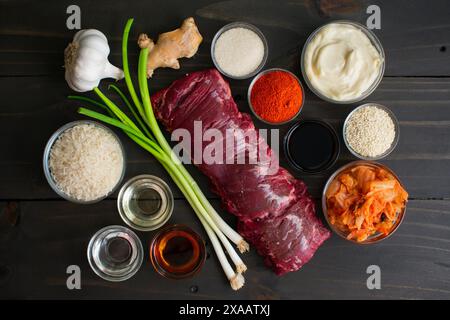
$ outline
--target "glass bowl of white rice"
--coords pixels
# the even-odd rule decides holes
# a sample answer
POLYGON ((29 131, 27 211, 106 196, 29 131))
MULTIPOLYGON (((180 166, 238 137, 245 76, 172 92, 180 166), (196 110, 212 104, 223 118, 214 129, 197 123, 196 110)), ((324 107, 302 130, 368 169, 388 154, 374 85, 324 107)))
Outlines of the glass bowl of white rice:
POLYGON ((375 103, 366 103, 356 108, 350 112, 345 121, 343 127, 343 139, 348 150, 359 159, 373 161, 382 159, 388 156, 396 147, 398 143, 400 135, 400 125, 395 115, 390 109, 383 105, 375 103))
POLYGON ((44 150, 43 161, 44 174, 51 188, 60 196, 68 201, 80 204, 91 204, 101 201, 113 193, 121 183, 125 174, 126 161, 124 148, 118 136, 109 128, 95 121, 83 120, 68 123, 60 128, 50 137, 44 150))

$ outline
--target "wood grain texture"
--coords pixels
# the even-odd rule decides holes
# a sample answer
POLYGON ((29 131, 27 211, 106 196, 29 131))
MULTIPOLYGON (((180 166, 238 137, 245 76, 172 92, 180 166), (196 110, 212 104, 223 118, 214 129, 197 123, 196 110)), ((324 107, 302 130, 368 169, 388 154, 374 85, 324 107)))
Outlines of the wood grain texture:
MULTIPOLYGON (((450 141, 448 137, 450 133, 450 79, 442 78, 385 78, 378 89, 367 101, 373 101, 389 106, 400 121, 400 142, 392 154, 382 161, 393 169, 405 184, 412 198, 424 199, 431 198, 450 198, 450 141)), ((43 174, 41 160, 44 147, 51 134, 60 126, 70 121, 82 119, 76 112, 79 103, 69 101, 66 97, 70 92, 64 81, 50 77, 19 77, 12 81, 8 78, 0 78, 0 86, 14 98, 4 101, 1 111, 0 122, 0 149, 9 151, 0 154, 0 199, 56 199, 57 195, 48 186, 43 174)), ((357 105, 337 106, 320 100, 308 91, 305 105, 300 118, 321 118, 331 123, 340 133, 346 115, 357 105)), ((153 157, 141 149, 120 132, 118 132, 125 146, 127 157, 127 178, 144 173, 161 175, 168 181, 168 177, 153 157)), ((331 172, 341 165, 355 159, 348 151, 341 140, 341 155, 337 164, 328 172, 318 175, 307 175, 292 171, 298 177, 305 180, 313 196, 320 197, 323 185, 331 172)), ((232 90, 242 112, 249 112, 246 96, 248 81, 231 81, 232 90)), ((150 83, 153 92, 167 85, 175 78, 182 76, 182 71, 173 71, 171 76, 164 74, 157 75, 150 83)), ((216 197, 210 192, 207 179, 194 168, 189 166, 192 173, 209 197, 216 197)), ((269 127, 253 117, 258 128, 269 128, 269 127)), ((291 125, 280 126, 280 138, 291 125)), ((281 146, 280 153, 282 164, 287 167, 281 146)), ((181 196, 175 185, 171 184, 177 198, 181 196)), ((105 80, 102 86, 105 90, 109 81, 105 80)))
MULTIPOLYGON (((123 224, 116 211, 115 195, 100 203, 88 206, 75 205, 59 199, 46 183, 42 170, 42 153, 48 138, 60 125, 83 118, 76 113, 77 103, 68 101, 66 96, 71 93, 63 79, 63 51, 75 32, 65 29, 66 9, 72 1, 5 0, 0 2, 0 90, 2 97, 0 110, 0 298, 75 298, 214 299, 298 299, 302 298, 357 299, 450 299, 450 119, 450 50, 449 46, 450 8, 447 0, 421 1, 311 0, 262 1, 258 0, 209 1, 205 0, 127 1, 118 2, 78 0, 77 4, 82 8, 82 28, 97 28, 105 32, 110 42, 112 63, 121 66, 120 42, 123 25, 128 17, 136 18, 132 37, 143 31, 154 37, 161 32, 177 27, 185 16, 194 16, 204 37, 199 53, 191 59, 182 59, 180 70, 158 70, 149 84, 153 93, 186 73, 211 67, 210 45, 215 32, 227 22, 241 20, 256 24, 266 35, 270 48, 267 66, 290 69, 301 78, 299 66, 300 50, 311 31, 326 22, 336 19, 349 19, 365 23, 367 5, 376 4, 381 7, 382 29, 375 31, 383 44, 387 61, 385 77, 378 89, 366 100, 384 104, 392 109, 399 119, 401 127, 400 142, 395 151, 383 161, 400 176, 411 196, 405 220, 395 235, 382 243, 370 246, 355 246, 333 236, 301 271, 277 278, 254 251, 244 256, 249 268, 246 287, 237 294, 230 289, 213 252, 200 274, 192 279, 177 281, 164 280, 153 271, 147 253, 143 267, 134 278, 122 283, 109 283, 98 278, 89 268, 86 257, 88 239, 99 229, 109 224, 123 224), (65 288, 66 267, 71 264, 81 265, 82 273, 82 291, 70 291, 65 288), (366 268, 374 263, 382 269, 382 290, 368 290, 366 268)), ((154 159, 118 132, 125 146, 127 157, 127 178, 144 173, 158 175, 169 183, 177 200, 171 223, 186 223, 204 236, 203 230, 178 190, 154 159)), ((300 118, 320 118, 330 122, 340 133, 345 116, 357 105, 340 106, 321 101, 307 90, 305 106, 300 118)), ((307 175, 290 171, 306 182, 313 197, 319 198, 326 179, 338 167, 354 159, 343 145, 339 161, 329 172, 319 175, 307 175)), ((234 225, 234 218, 220 208, 219 199, 210 191, 207 179, 194 168, 188 167, 194 177, 221 214, 234 225)), ((240 111, 249 112, 246 98, 249 81, 229 81, 240 111)), ((138 51, 131 41, 129 46, 131 67, 135 71, 138 51)), ((139 233, 146 248, 153 233, 139 233)), ((287 131, 287 125, 280 127, 280 138, 287 131)), ((254 118, 257 128, 268 127, 254 118)), ((103 81, 101 88, 106 91, 108 81, 103 81)), ((287 167, 282 155, 281 163, 287 167)))
MULTIPOLYGON (((12 226, 4 221, 4 215, 12 203, 0 203, 0 298, 131 298, 227 299, 289 299, 312 298, 349 299, 381 298, 418 299, 424 298, 450 299, 450 280, 448 276, 450 269, 450 203, 446 201, 411 201, 402 226, 392 237, 377 245, 365 246, 356 246, 334 236, 323 245, 312 260, 299 271, 278 277, 265 267, 261 258, 253 251, 243 256, 250 270, 246 274, 246 286, 238 292, 232 292, 213 253, 209 257, 201 273, 191 279, 175 281, 166 279, 155 273, 148 259, 148 248, 152 233, 138 233, 145 248, 145 261, 136 276, 124 283, 109 283, 98 278, 89 268, 86 257, 86 248, 90 237, 99 229, 107 225, 122 224, 115 207, 115 201, 106 201, 90 206, 81 206, 62 201, 22 201, 13 205, 20 211, 20 225, 12 226), (66 267, 73 264, 79 265, 82 273, 82 289, 70 291, 66 287, 66 267), (370 265, 380 265, 383 285, 381 290, 368 290, 366 286, 366 268, 370 265), (191 292, 191 286, 198 286, 198 292, 191 292)), ((204 232, 185 201, 178 199, 170 223, 186 223, 204 236, 204 232)), ((229 221, 233 220, 229 215, 225 215, 229 221)), ((207 243, 207 252, 212 250, 207 243)))
MULTIPOLYGON (((157 1, 130 1, 114 3, 104 0, 93 1, 81 0, 77 2, 82 12, 82 28, 96 28, 105 32, 110 40, 112 53, 111 62, 120 64, 120 42, 123 26, 128 17, 135 17, 135 32, 146 32, 155 37, 161 32, 177 27, 182 19, 191 15, 195 17, 205 39, 196 58, 183 62, 184 72, 210 65, 209 48, 214 33, 227 22, 240 20, 253 23, 262 29, 270 43, 269 63, 274 63, 286 57, 286 53, 300 50, 308 36, 315 28, 328 21, 339 19, 348 19, 365 23, 368 16, 365 11, 369 5, 376 4, 381 7, 382 29, 374 31, 380 38, 385 48, 387 60, 386 76, 439 76, 450 75, 450 46, 448 35, 450 28, 450 13, 447 0, 434 0, 432 5, 425 1, 398 0, 394 1, 343 0, 339 1, 323 0, 266 1, 254 0, 209 1, 205 0, 186 1, 180 0, 164 1, 163 5, 159 5, 157 1)), ((57 1, 8 0, 1 3, 0 18, 0 75, 42 75, 57 74, 61 72, 63 50, 72 38, 74 32, 65 29, 66 9, 72 2, 67 0, 57 1)), ((292 55, 289 62, 294 65, 299 59, 298 55, 292 55)))

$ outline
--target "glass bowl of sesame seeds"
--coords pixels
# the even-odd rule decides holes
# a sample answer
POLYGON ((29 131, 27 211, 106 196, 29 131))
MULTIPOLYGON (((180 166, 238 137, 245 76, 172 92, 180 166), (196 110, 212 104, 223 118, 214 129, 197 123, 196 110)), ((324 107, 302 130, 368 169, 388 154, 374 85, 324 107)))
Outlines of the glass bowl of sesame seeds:
POLYGON ((343 130, 343 137, 345 144, 351 153, 358 158, 364 160, 379 160, 388 156, 395 148, 399 142, 400 128, 399 123, 394 113, 388 107, 375 103, 366 103, 354 109, 347 117, 344 123, 343 130))

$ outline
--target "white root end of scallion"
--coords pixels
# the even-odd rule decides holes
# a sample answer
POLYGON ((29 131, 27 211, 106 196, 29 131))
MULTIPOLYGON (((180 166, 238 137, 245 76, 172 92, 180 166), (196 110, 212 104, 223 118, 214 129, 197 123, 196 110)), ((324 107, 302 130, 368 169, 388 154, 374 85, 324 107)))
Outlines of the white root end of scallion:
POLYGON ((192 182, 192 187, 195 193, 199 198, 199 199, 205 206, 205 208, 208 213, 210 217, 215 223, 220 230, 234 243, 237 245, 243 240, 246 246, 248 251, 248 246, 245 242, 241 235, 227 224, 217 212, 205 196, 197 184, 186 169, 182 166, 180 166, 180 169, 185 176, 192 182))
POLYGON ((240 252, 240 253, 244 253, 249 251, 249 245, 246 241, 242 239, 237 245, 237 247, 240 252))
POLYGON ((243 274, 237 273, 234 277, 230 279, 230 283, 233 290, 238 290, 243 287, 245 283, 245 278, 241 275, 243 274))
POLYGON ((246 273, 244 272, 247 271, 247 267, 244 263, 240 263, 242 264, 236 266, 236 272, 240 274, 246 273))

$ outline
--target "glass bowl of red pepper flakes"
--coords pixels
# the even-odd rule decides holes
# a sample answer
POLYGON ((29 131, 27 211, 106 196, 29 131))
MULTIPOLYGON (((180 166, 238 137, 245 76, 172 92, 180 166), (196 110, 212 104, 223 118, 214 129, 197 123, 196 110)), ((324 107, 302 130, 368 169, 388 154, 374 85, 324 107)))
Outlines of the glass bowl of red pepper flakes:
POLYGON ((261 121, 267 124, 274 125, 282 125, 293 121, 300 113, 303 108, 304 102, 304 89, 298 77, 291 72, 287 70, 279 68, 272 68, 261 72, 254 78, 250 84, 248 91, 248 103, 253 114, 261 121))

